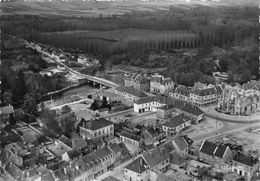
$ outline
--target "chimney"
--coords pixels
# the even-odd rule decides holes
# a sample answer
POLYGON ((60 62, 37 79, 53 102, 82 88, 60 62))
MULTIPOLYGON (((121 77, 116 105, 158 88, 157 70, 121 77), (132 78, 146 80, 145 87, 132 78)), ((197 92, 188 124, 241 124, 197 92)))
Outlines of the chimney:
POLYGON ((139 158, 140 164, 140 166, 143 166, 143 162, 142 157, 139 158))
POLYGON ((64 167, 64 172, 66 176, 67 174, 67 169, 68 168, 64 167))

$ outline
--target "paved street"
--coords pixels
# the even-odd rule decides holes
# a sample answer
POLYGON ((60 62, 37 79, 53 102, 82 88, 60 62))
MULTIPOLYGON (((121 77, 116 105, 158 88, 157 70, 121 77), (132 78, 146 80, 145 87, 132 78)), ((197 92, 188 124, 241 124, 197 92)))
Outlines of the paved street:
POLYGON ((251 123, 236 123, 232 122, 222 121, 224 125, 221 129, 204 134, 200 134, 200 133, 192 135, 191 137, 195 142, 199 142, 205 139, 211 138, 216 136, 228 133, 237 131, 246 130, 252 128, 253 130, 256 129, 260 128, 260 121, 251 123))

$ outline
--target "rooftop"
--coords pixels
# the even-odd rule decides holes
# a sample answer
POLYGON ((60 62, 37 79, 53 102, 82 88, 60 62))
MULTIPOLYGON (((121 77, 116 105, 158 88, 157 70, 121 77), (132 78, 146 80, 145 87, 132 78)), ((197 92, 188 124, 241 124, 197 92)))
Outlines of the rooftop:
POLYGON ((145 93, 139 90, 132 87, 120 86, 115 89, 116 90, 122 92, 124 92, 134 96, 140 98, 148 97, 145 93))
POLYGON ((254 158, 250 155, 239 154, 237 155, 233 158, 233 161, 241 163, 246 165, 251 166, 255 165, 257 163, 257 159, 254 158))
POLYGON ((100 180, 103 181, 120 181, 120 180, 112 176, 108 176, 110 177, 105 177, 107 178, 100 180))
POLYGON ((10 114, 14 113, 14 111, 13 106, 9 105, 8 106, 0 107, 0 115, 10 114))
POLYGON ((218 157, 221 158, 223 157, 225 152, 228 148, 228 146, 217 144, 210 142, 209 142, 206 140, 204 140, 199 150, 201 152, 209 155, 213 155, 218 157))
POLYGON ((152 168, 164 161, 170 158, 170 154, 166 148, 162 147, 157 147, 153 149, 146 152, 142 155, 147 164, 152 168))
POLYGON ((185 149, 189 146, 187 142, 184 138, 183 136, 175 136, 173 139, 173 140, 177 146, 178 146, 180 150, 184 150, 185 149))
POLYGON ((81 121, 80 126, 93 131, 109 126, 114 124, 110 122, 104 118, 98 118, 100 119, 90 120, 86 121, 86 120, 81 121))
POLYGON ((162 125, 164 126, 172 128, 174 128, 181 125, 182 124, 188 121, 190 121, 190 118, 182 114, 179 115, 174 117, 169 120, 171 121, 168 121, 162 125))
POLYGON ((148 165, 142 157, 139 157, 136 159, 128 165, 125 168, 125 169, 130 170, 137 173, 141 174, 147 170, 148 170, 148 165))
POLYGON ((120 136, 122 136, 136 141, 140 141, 141 137, 137 135, 124 131, 123 130, 120 134, 120 136))

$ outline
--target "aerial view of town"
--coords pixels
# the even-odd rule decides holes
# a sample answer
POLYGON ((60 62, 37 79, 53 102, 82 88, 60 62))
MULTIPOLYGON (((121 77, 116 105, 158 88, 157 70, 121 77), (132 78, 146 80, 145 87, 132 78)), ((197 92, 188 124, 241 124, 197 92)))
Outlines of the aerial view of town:
POLYGON ((260 181, 260 89, 259 0, 0 0, 0 181, 260 181))

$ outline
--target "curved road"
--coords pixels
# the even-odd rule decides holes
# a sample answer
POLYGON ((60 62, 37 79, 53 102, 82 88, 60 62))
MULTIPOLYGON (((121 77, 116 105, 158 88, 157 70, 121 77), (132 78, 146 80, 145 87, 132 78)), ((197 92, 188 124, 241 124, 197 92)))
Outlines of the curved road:
POLYGON ((211 119, 214 119, 217 121, 222 121, 223 125, 223 127, 217 130, 213 131, 209 133, 197 134, 192 135, 191 138, 192 139, 196 142, 203 141, 204 139, 208 139, 217 136, 222 135, 233 132, 239 131, 248 130, 251 128, 252 130, 259 129, 260 127, 260 120, 257 120, 251 121, 251 124, 249 121, 239 122, 235 122, 234 120, 230 120, 218 118, 218 120, 215 119, 215 117, 213 116, 205 116, 211 119))

